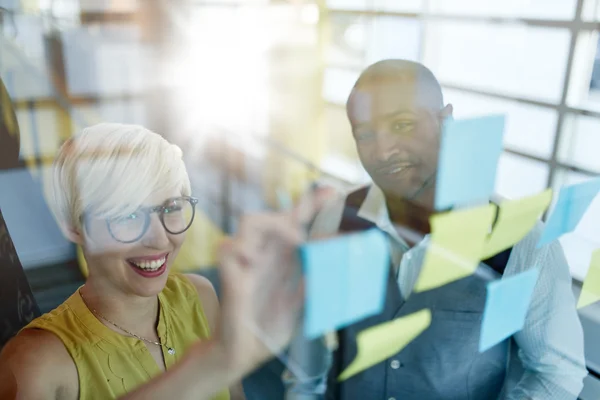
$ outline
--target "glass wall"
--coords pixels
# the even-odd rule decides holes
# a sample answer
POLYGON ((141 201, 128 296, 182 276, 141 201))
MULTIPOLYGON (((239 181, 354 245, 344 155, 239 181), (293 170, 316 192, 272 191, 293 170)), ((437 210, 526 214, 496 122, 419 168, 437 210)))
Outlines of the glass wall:
MULTIPOLYGON (((598 45, 597 26, 593 22, 597 6, 591 2, 581 2, 579 11, 576 0, 490 2, 486 1, 454 0, 395 2, 403 5, 395 6, 385 1, 328 0, 324 6, 328 16, 326 22, 330 38, 324 50, 325 68, 323 92, 331 119, 343 108, 353 83, 361 70, 378 59, 401 58, 420 61, 432 70, 442 85, 446 102, 453 105, 455 118, 462 118, 502 113, 507 116, 503 154, 500 161, 495 190, 504 197, 516 198, 535 193, 547 187, 559 188, 568 183, 573 176, 593 176, 600 173, 600 166, 595 150, 600 147, 599 80, 596 76, 598 45)), ((600 229, 597 224, 586 225, 582 223, 570 239, 565 239, 564 246, 575 279, 583 279, 587 270, 591 251, 600 246, 600 229)), ((349 149, 340 161, 340 151, 332 146, 323 162, 331 164, 330 157, 348 168, 357 164, 356 154, 349 149)), ((335 137, 344 137, 337 132, 346 131, 346 141, 352 142, 348 125, 341 121, 331 128, 335 137)), ((600 210, 596 201, 585 218, 588 222, 600 210)))

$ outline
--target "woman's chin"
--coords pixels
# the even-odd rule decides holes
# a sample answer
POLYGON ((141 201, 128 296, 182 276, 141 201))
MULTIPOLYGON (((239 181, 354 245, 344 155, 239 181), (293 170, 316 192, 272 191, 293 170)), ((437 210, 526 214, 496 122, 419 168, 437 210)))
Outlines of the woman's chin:
POLYGON ((155 296, 163 290, 167 281, 170 268, 166 263, 155 270, 144 270, 127 262, 130 273, 128 274, 131 281, 131 286, 135 287, 135 292, 139 294, 140 296, 145 297, 155 296))

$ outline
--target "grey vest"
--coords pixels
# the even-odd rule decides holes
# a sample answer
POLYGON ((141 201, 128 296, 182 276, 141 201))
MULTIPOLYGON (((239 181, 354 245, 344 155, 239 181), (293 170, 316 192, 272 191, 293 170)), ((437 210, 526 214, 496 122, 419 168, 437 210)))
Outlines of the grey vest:
MULTIPOLYGON (((395 400, 484 400, 497 399, 505 380, 509 355, 509 340, 505 341, 481 354, 478 349, 481 324, 486 295, 486 283, 501 276, 490 268, 480 268, 474 275, 429 291, 411 294, 407 301, 403 300, 395 277, 391 274, 388 282, 384 311, 378 315, 370 317, 340 331, 338 335, 340 345, 334 356, 334 365, 330 373, 326 398, 344 400, 356 399, 395 400), (432 310, 432 321, 430 327, 397 354, 339 384, 334 379, 345 369, 357 355, 356 336, 362 330, 394 319, 403 317, 426 308, 432 310)), ((357 207, 346 207, 340 230, 352 231, 370 228, 372 224, 356 216, 357 207)))

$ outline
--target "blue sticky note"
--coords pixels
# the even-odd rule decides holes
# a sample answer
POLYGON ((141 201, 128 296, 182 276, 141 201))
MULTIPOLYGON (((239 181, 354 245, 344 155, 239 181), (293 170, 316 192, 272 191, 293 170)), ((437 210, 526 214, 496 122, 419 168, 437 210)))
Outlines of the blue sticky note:
POLYGON ((435 199, 435 208, 439 210, 448 209, 458 205, 463 205, 489 199, 494 190, 498 162, 502 151, 502 145, 505 123, 505 116, 488 116, 480 118, 463 120, 450 120, 445 123, 441 138, 435 199))
POLYGON ((523 328, 525 320, 532 296, 538 277, 538 270, 534 268, 529 270, 507 278, 488 283, 487 288, 487 294, 480 337, 479 351, 483 352, 506 339, 519 331, 523 328))
POLYGON ((593 200, 600 191, 600 178, 595 178, 588 181, 578 184, 567 186, 561 189, 556 205, 545 226, 544 231, 537 246, 538 248, 553 241, 566 233, 573 232, 593 200))
POLYGON ((312 339, 318 337, 327 332, 341 328, 382 311, 385 299, 390 259, 389 248, 385 235, 376 228, 364 232, 351 234, 336 238, 311 242, 302 246, 300 252, 305 278, 305 304, 304 333, 307 338, 312 339))

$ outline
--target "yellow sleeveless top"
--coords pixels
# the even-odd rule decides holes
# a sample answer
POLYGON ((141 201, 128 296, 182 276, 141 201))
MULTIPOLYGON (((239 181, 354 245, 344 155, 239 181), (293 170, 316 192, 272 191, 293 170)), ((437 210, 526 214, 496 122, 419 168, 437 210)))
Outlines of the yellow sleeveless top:
MULTIPOLYGON (((153 377, 162 372, 142 341, 116 333, 101 323, 87 307, 77 291, 62 304, 54 310, 35 319, 23 329, 37 328, 52 332, 62 341, 75 363, 78 373, 80 399, 107 399, 119 397, 147 382, 153 377)), ((160 309, 157 330, 161 342, 177 351, 172 356, 163 347, 163 354, 167 370, 171 368, 184 354, 190 345, 198 340, 207 339, 210 335, 209 326, 196 290, 192 283, 182 274, 171 274, 168 279, 165 287, 159 295, 160 309)), ((224 390, 212 400, 229 400, 229 390, 224 390)))

